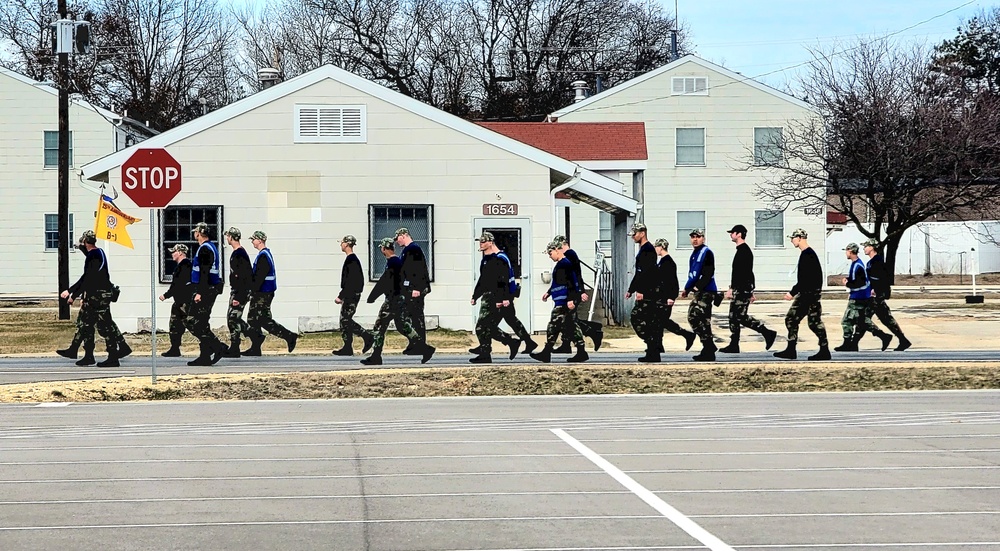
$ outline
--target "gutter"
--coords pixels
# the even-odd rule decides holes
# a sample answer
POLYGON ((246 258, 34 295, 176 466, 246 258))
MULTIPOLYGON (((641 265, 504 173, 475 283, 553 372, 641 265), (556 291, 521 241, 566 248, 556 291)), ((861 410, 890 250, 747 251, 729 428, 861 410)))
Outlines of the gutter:
POLYGON ((551 216, 550 220, 551 224, 551 236, 555 236, 558 230, 557 228, 556 195, 563 190, 571 188, 581 181, 578 169, 571 179, 564 183, 552 189, 550 193, 550 200, 551 216))

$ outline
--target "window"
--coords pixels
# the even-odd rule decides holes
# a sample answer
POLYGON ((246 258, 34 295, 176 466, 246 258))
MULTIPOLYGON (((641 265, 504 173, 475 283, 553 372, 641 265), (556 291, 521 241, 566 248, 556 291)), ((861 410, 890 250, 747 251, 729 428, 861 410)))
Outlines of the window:
POLYGON ((706 230, 706 222, 705 211, 677 211, 677 249, 691 249, 690 240, 690 232, 695 229, 706 230))
MULTIPOLYGON (((59 237, 58 226, 58 214, 44 214, 45 226, 45 233, 44 237, 45 245, 45 250, 50 251, 54 251, 58 250, 58 241, 59 237)), ((77 242, 74 239, 74 223, 73 214, 69 212, 68 228, 69 242, 69 249, 72 250, 77 242)))
POLYGON ((160 263, 161 269, 159 278, 161 283, 170 283, 172 279, 172 274, 176 266, 168 249, 179 243, 187 245, 190 250, 190 257, 194 256, 198 246, 197 241, 193 238, 192 230, 196 223, 203 222, 208 225, 211 233, 212 241, 217 245, 222 256, 220 275, 224 276, 227 265, 220 244, 221 233, 224 229, 223 222, 223 206, 171 206, 160 211, 159 217, 160 229, 159 236, 160 263))
POLYGON ((705 128, 676 128, 676 166, 705 166, 705 128))
POLYGON ((755 211, 755 247, 784 247, 783 211, 761 210, 755 211))
POLYGON ((783 160, 783 155, 782 151, 783 143, 782 128, 778 127, 765 127, 761 128, 754 128, 754 164, 757 166, 776 166, 781 164, 783 160))
POLYGON ((295 143, 366 143, 366 105, 308 105, 296 104, 295 109, 295 143))
POLYGON ((433 258, 433 208, 429 205, 369 205, 370 234, 370 256, 369 279, 374 281, 380 278, 385 269, 386 259, 382 254, 378 243, 385 237, 393 238, 397 229, 404 227, 408 229, 412 238, 422 249, 427 259, 430 278, 434 281, 433 258))
POLYGON ((612 214, 607 212, 601 211, 599 214, 599 237, 598 235, 599 245, 602 250, 610 250, 612 245, 612 236, 614 224, 614 218, 612 214))
MULTIPOLYGON (((44 157, 43 164, 44 168, 58 168, 58 163, 59 131, 44 131, 44 157)), ((71 130, 69 133, 69 166, 73 167, 73 134, 71 130)))
POLYGON ((671 95, 708 95, 707 77, 673 77, 672 82, 671 95))

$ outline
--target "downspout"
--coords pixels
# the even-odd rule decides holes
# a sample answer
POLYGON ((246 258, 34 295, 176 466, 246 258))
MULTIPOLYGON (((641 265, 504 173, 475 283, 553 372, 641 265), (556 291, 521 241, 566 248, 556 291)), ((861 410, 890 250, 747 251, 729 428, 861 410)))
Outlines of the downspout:
POLYGON ((556 187, 551 190, 550 204, 551 212, 551 235, 555 236, 558 231, 557 222, 556 195, 564 190, 572 187, 578 183, 581 179, 577 173, 568 181, 556 187))

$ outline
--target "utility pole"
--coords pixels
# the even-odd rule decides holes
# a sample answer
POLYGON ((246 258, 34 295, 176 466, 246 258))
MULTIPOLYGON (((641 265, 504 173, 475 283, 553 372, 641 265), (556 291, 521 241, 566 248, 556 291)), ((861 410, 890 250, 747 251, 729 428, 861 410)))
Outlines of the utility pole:
MULTIPOLYGON (((71 237, 69 233, 69 148, 70 141, 69 132, 69 81, 68 74, 69 54, 65 48, 57 48, 58 54, 57 74, 58 90, 58 254, 58 285, 57 294, 69 288, 69 245, 71 237)), ((59 320, 70 320, 70 309, 67 301, 59 300, 59 320)), ((59 20, 68 20, 67 0, 58 0, 59 20)))

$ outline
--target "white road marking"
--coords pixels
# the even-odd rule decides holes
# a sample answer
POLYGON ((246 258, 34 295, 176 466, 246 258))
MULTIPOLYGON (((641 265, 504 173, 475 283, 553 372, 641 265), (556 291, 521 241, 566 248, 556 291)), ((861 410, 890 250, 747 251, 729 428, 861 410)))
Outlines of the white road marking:
POLYGON ((70 405, 71 402, 49 402, 45 403, 40 403, 33 407, 50 408, 65 407, 70 405))
MULTIPOLYGON (((1000 545, 1000 542, 936 542, 934 543, 852 543, 830 544, 765 544, 737 545, 741 549, 780 549, 815 548, 819 549, 830 548, 870 548, 949 547, 992 546, 1000 545)), ((629 546, 625 547, 562 547, 526 548, 469 549, 449 550, 446 551, 661 551, 695 549, 703 549, 703 546, 629 546)))
POLYGON ((552 429, 552 433, 561 439, 629 490, 688 534, 713 551, 734 551, 734 549, 671 506, 602 457, 581 443, 561 429, 552 429))

